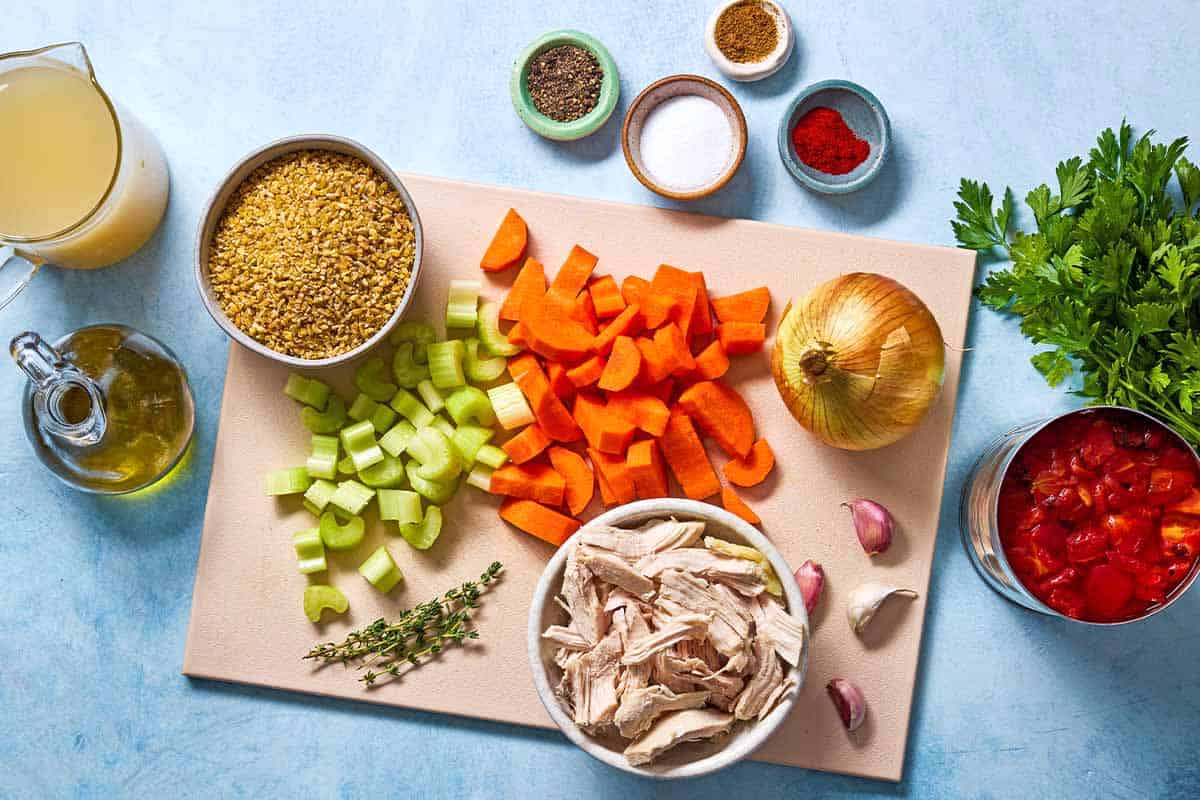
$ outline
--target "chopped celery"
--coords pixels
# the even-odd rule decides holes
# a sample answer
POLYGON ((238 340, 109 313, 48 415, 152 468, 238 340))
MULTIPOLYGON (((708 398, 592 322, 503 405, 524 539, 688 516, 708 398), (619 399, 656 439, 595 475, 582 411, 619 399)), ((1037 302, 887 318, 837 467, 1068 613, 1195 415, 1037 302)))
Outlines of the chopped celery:
POLYGON ((412 423, 414 427, 419 429, 432 423, 433 415, 412 392, 402 388, 395 395, 390 402, 392 408, 412 423))
POLYGON ((467 378, 474 383, 491 383, 502 376, 507 366, 507 359, 503 357, 495 357, 485 360, 480 360, 479 351, 480 343, 478 339, 469 338, 464 341, 465 352, 464 361, 464 370, 467 378))
POLYGON ((314 508, 317 516, 325 509, 336 490, 336 485, 329 480, 315 480, 309 488, 304 494, 304 500, 314 508))
POLYGON ((441 482, 435 481, 429 481, 417 474, 418 465, 416 461, 409 461, 406 465, 406 471, 409 482, 413 489, 430 502, 439 505, 443 505, 451 499, 457 491, 458 483, 456 479, 441 482))
POLYGON ((285 386, 284 393, 293 399, 313 408, 318 412, 326 408, 326 404, 330 395, 330 387, 319 380, 292 373, 288 378, 285 386))
POLYGON ((378 590, 385 594, 395 587, 404 576, 385 546, 380 546, 358 568, 359 573, 378 590))
POLYGON ((474 466, 478 449, 490 441, 494 433, 492 429, 469 424, 458 426, 455 430, 451 440, 464 464, 465 469, 474 466))
POLYGON ((454 426, 450 421, 439 415, 433 418, 433 420, 428 427, 432 427, 442 432, 448 438, 452 438, 455 430, 454 426))
POLYGON ((393 489, 403 485, 405 480, 405 471, 401 458, 385 455, 384 460, 357 472, 360 481, 369 487, 393 489))
POLYGON ((353 475, 357 471, 354 465, 353 460, 348 454, 340 460, 337 465, 338 475, 353 475))
POLYGON ((374 491, 355 480, 349 479, 338 484, 336 491, 330 499, 330 504, 350 515, 357 515, 362 511, 374 496, 374 491))
POLYGON ((510 430, 522 427, 535 421, 535 418, 518 386, 511 382, 488 390, 487 394, 496 418, 503 428, 510 430))
POLYGON ((428 378, 430 373, 427 365, 419 363, 415 360, 415 349, 416 345, 412 342, 403 342, 398 347, 393 357, 392 364, 392 370, 397 384, 401 387, 410 389, 416 387, 422 381, 428 378))
POLYGON ((392 489, 380 489, 377 493, 380 519, 386 521, 395 521, 401 523, 409 523, 420 522, 422 518, 422 508, 420 495, 413 491, 392 489))
POLYGON ((364 393, 360 393, 356 397, 349 409, 347 416, 352 420, 361 422, 369 419, 379 404, 364 393))
POLYGON ((340 434, 342 444, 353 463, 357 472, 383 460, 384 454, 375 439, 375 429, 369 419, 356 423, 343 429, 340 434))
POLYGON ((469 473, 465 482, 484 491, 490 492, 490 483, 493 470, 490 468, 481 464, 476 464, 469 473))
POLYGON ((447 328, 474 328, 477 320, 477 310, 481 283, 476 280, 451 280, 449 285, 445 323, 447 328))
POLYGON ((431 505, 426 510, 424 517, 420 523, 408 523, 399 525, 399 533, 411 547, 420 550, 426 550, 436 541, 441 532, 443 520, 441 509, 435 505, 431 505))
POLYGON ((508 341, 507 336, 499 330, 499 316, 501 304, 494 301, 484 301, 478 310, 477 331, 479 340, 484 350, 491 355, 506 357, 515 355, 519 352, 520 348, 508 341))
POLYGON ((373 400, 380 402, 387 402, 395 392, 397 387, 387 379, 387 366, 382 357, 374 356, 365 361, 355 372, 354 380, 357 388, 373 400))
POLYGON ((307 499, 302 499, 301 504, 303 508, 311 513, 315 517, 319 518, 321 511, 316 505, 307 499))
POLYGON ((339 440, 337 436, 323 435, 312 435, 311 440, 311 454, 306 461, 306 470, 310 477, 331 480, 336 478, 339 449, 339 440))
POLYGON ((348 610, 349 604, 347 599, 343 593, 332 585, 314 584, 306 587, 303 596, 303 608, 306 615, 312 622, 316 623, 320 621, 323 610, 328 609, 340 614, 348 610))
POLYGON ((405 450, 410 440, 415 434, 416 430, 411 423, 401 419, 378 440, 379 445, 388 455, 399 456, 405 450))
POLYGON ((423 322, 406 320, 399 323, 391 335, 390 340, 393 345, 398 345, 407 341, 414 343, 413 359, 416 363, 421 364, 427 363, 427 345, 436 340, 436 331, 428 324, 423 322))
POLYGON ((462 365, 465 349, 462 341, 458 339, 432 343, 428 346, 430 377, 434 386, 440 389, 451 388, 465 385, 466 380, 463 372, 462 365))
POLYGON ((331 550, 348 550, 358 545, 364 537, 365 531, 365 522, 360 516, 351 516, 344 525, 339 525, 337 519, 332 511, 326 511, 320 516, 319 531, 321 539, 326 547, 331 550))
POLYGON ((297 494, 304 493, 310 486, 312 481, 306 469, 302 467, 274 470, 266 475, 265 482, 266 494, 270 496, 297 494))
POLYGON ((418 430, 416 435, 409 442, 406 452, 419 462, 416 472, 423 479, 436 482, 448 481, 457 477, 461 471, 461 460, 445 434, 433 427, 427 427, 418 430))
POLYGON ((479 448, 476 457, 477 462, 494 469, 498 468, 508 461, 508 454, 500 448, 490 444, 486 444, 479 448))
POLYGON ((347 410, 344 400, 339 396, 334 394, 329 397, 324 411, 318 411, 314 408, 308 407, 301 409, 300 418, 303 425, 312 433, 325 434, 335 433, 343 427, 347 418, 347 410))
POLYGON ((293 535, 293 544, 298 560, 298 569, 304 575, 327 570, 324 545, 318 528, 310 528, 293 535))
POLYGON ((369 420, 377 433, 382 433, 390 429, 397 419, 397 414, 390 406, 383 404, 378 404, 369 418, 369 420))
POLYGON ((457 389, 446 398, 447 411, 456 424, 465 424, 472 421, 486 427, 496 424, 497 418, 488 394, 476 387, 470 386, 465 386, 457 389))
POLYGON ((431 413, 436 414, 443 410, 445 406, 443 397, 437 388, 433 385, 432 381, 426 379, 419 382, 416 387, 418 393, 422 401, 426 407, 431 413))

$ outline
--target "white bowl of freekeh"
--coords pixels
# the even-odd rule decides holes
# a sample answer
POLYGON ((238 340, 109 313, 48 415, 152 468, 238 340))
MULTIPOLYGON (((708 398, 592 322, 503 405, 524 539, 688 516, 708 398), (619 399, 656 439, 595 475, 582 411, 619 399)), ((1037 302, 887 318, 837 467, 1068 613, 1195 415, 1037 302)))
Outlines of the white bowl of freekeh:
POLYGON ((543 705, 562 733, 587 753, 610 766, 655 780, 694 777, 717 771, 754 753, 793 711, 808 663, 808 620, 800 590, 786 562, 766 537, 752 526, 719 507, 690 500, 660 499, 635 502, 603 513, 566 541, 549 561, 534 592, 529 614, 527 649, 535 686, 543 705), (716 670, 717 664, 732 666, 728 638, 718 634, 712 616, 706 633, 683 637, 659 652, 693 662, 687 673, 709 683, 668 688, 681 677, 672 658, 641 660, 653 637, 672 637, 671 625, 706 625, 693 617, 701 599, 697 594, 672 611, 674 581, 682 581, 701 591, 760 605, 769 617, 752 615, 746 647, 754 645, 741 687, 714 683, 716 677, 736 677, 739 669, 716 670), (733 587, 742 579, 759 580, 753 570, 732 570, 733 578, 709 572, 711 583, 702 578, 703 567, 682 565, 693 556, 724 555, 708 537, 757 550, 778 580, 779 597, 764 589, 758 596, 733 587), (569 568, 597 585, 597 598, 604 615, 586 614, 606 630, 575 622, 583 583, 563 584, 569 568), (639 588, 646 590, 637 596, 648 626, 637 632, 627 617, 639 588), (636 586, 636 575, 616 576, 627 567, 653 575, 654 588, 636 586), (587 675, 587 688, 581 695, 564 674, 587 675), (604 707, 597 709, 590 687, 606 683, 604 707), (672 564, 660 572, 649 563, 665 556, 672 564), (627 662, 641 661, 648 668, 637 677, 627 662), (709 661, 708 674, 699 669, 693 656, 709 661), (657 520, 681 524, 675 529, 650 525, 657 520), (599 644, 569 641, 593 635, 599 644), (615 663, 603 644, 621 653, 615 663), (703 533, 682 526, 703 523, 703 533), (662 610, 675 618, 660 622, 662 610), (688 740, 691 733, 707 738, 688 740), (604 667, 604 660, 621 666, 604 667))
POLYGON ((264 357, 298 368, 328 367, 351 361, 377 345, 402 318, 414 294, 420 272, 423 241, 421 223, 413 200, 396 174, 375 153, 351 139, 329 135, 304 135, 274 141, 252 152, 237 163, 210 198, 200 222, 195 247, 196 282, 205 307, 218 325, 235 341, 264 357))

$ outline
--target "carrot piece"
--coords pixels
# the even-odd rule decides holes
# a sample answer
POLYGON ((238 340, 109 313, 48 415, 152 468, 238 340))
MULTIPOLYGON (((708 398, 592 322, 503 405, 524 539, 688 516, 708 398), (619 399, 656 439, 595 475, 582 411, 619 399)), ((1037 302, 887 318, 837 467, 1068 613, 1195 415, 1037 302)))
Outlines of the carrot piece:
POLYGON ((525 221, 514 209, 509 208, 480 262, 481 269, 491 272, 502 271, 516 264, 523 256, 527 243, 527 227, 525 221))
POLYGON ((651 387, 651 394, 656 397, 665 404, 670 404, 674 391, 675 385, 675 381, 671 379, 666 379, 651 387))
POLYGON ((654 343, 672 366, 669 374, 676 375, 686 375, 695 369, 696 362, 688 346, 686 336, 676 324, 668 323, 654 332, 654 343))
POLYGON ((589 447, 588 454, 592 462, 600 481, 602 495, 606 484, 613 502, 617 504, 632 502, 636 497, 636 490, 632 474, 628 467, 624 456, 601 452, 589 447))
POLYGON ((562 505, 565 496, 566 480, 549 466, 541 463, 532 462, 523 464, 508 463, 495 470, 492 474, 489 488, 492 493, 506 495, 552 505, 562 505))
POLYGON ((636 431, 635 426, 617 414, 610 412, 606 409, 600 421, 597 433, 597 442, 595 448, 603 453, 624 455, 636 431))
POLYGON ((763 321, 769 308, 770 300, 769 290, 765 287, 759 287, 744 292, 711 300, 712 306, 720 322, 744 322, 759 323, 763 321))
POLYGON ((574 420, 590 446, 595 448, 599 443, 599 434, 602 423, 602 416, 605 410, 605 403, 593 393, 581 391, 577 394, 572 411, 574 420))
POLYGON ((537 357, 530 353, 526 352, 517 355, 509 359, 507 365, 507 369, 511 377, 516 381, 528 372, 532 370, 540 371, 541 370, 537 357))
POLYGON ((622 295, 627 305, 639 305, 642 311, 645 327, 649 329, 657 328, 667 320, 674 305, 674 298, 668 295, 660 294, 653 289, 648 281, 636 276, 629 276, 622 282, 621 289, 622 295))
POLYGON ((552 391, 560 400, 569 400, 574 396, 576 387, 569 379, 567 374, 568 370, 566 366, 558 363, 549 363, 546 368, 547 377, 552 391))
POLYGON ((721 493, 722 505, 725 509, 730 512, 753 525, 757 525, 761 524, 761 520, 757 514, 729 487, 722 487, 721 493))
POLYGON ((583 358, 589 351, 595 338, 581 325, 569 316, 573 303, 574 295, 570 295, 572 302, 564 305, 562 292, 553 287, 543 296, 544 302, 524 302, 521 313, 521 322, 525 326, 529 348, 551 361, 574 361, 583 358))
POLYGON ((597 316, 602 319, 608 318, 618 315, 627 305, 615 280, 612 276, 606 275, 592 281, 588 288, 597 316))
POLYGON ((547 287, 543 265, 535 259, 531 257, 526 259, 511 287, 501 307, 500 316, 501 320, 514 321, 520 320, 520 311, 522 303, 529 297, 539 298, 544 295, 547 287))
POLYGON ((635 304, 628 306, 603 329, 594 339, 591 350, 597 354, 606 355, 618 336, 632 336, 638 333, 642 323, 639 306, 635 304))
POLYGON ((642 359, 641 377, 643 384, 654 386, 669 376, 674 366, 673 362, 664 355, 652 339, 644 337, 639 337, 634 340, 642 359))
POLYGON ((576 366, 568 370, 566 374, 569 381, 577 388, 583 388, 597 382, 600 378, 605 367, 605 360, 599 356, 593 355, 576 366))
POLYGON ((707 498, 720 492, 720 483, 689 417, 681 411, 673 411, 663 435, 658 441, 664 458, 687 497, 698 500, 707 498))
POLYGON ((500 446, 507 453, 514 464, 522 464, 534 458, 549 446, 551 442, 542 429, 535 423, 527 426, 519 433, 500 446))
POLYGON ((599 323, 597 313, 590 292, 585 289, 579 293, 575 300, 569 316, 581 324, 594 337, 599 331, 599 323))
POLYGON ((583 457, 577 453, 560 446, 551 446, 547 452, 553 467, 566 480, 565 501, 571 514, 577 516, 583 512, 593 497, 595 482, 593 472, 583 457))
POLYGON ((669 496, 669 490, 663 460, 657 444, 652 440, 643 440, 634 443, 630 446, 627 456, 627 464, 633 478, 638 499, 649 499, 669 496))
POLYGON ((522 348, 528 347, 528 337, 526 328, 522 323, 518 322, 511 327, 506 336, 508 341, 512 344, 522 348))
POLYGON ((561 545, 581 526, 581 522, 533 501, 515 498, 506 498, 500 506, 499 514, 502 519, 523 531, 554 545, 561 545))
POLYGON ((735 458, 745 458, 749 456, 755 440, 755 427, 751 412, 744 400, 735 390, 722 383, 714 381, 701 381, 687 388, 678 398, 678 405, 706 435, 714 439, 729 456, 735 458))
POLYGON ((611 394, 608 399, 607 408, 655 438, 661 436, 665 430, 670 412, 665 402, 652 394, 634 390, 629 390, 611 394))
POLYGON ((698 290, 695 280, 689 272, 664 264, 659 266, 650 284, 655 291, 672 297, 674 302, 669 318, 676 323, 686 338, 691 335, 692 319, 696 308, 698 290))
POLYGON ((552 390, 549 381, 533 354, 525 353, 510 359, 508 366, 509 373, 528 400, 539 425, 548 436, 555 441, 566 442, 577 441, 581 436, 581 432, 570 413, 552 390))
POLYGON ((717 325, 717 337, 728 355, 739 355, 754 352, 761 348, 765 339, 765 324, 735 321, 733 322, 723 322, 717 325))
POLYGON ((760 439, 753 444, 750 454, 746 458, 730 460, 723 466, 722 471, 728 481, 738 486, 745 487, 755 486, 763 481, 773 468, 775 461, 773 452, 765 439, 760 439))
POLYGON ((697 271, 686 273, 696 286, 697 291, 693 313, 693 322, 691 332, 693 336, 703 335, 711 333, 714 329, 707 286, 702 272, 697 271))
POLYGON ((588 280, 598 260, 596 256, 576 244, 570 252, 556 275, 551 287, 562 291, 572 297, 576 296, 585 289, 588 280))
POLYGON ((695 357, 695 375, 702 380, 714 380, 724 375, 730 367, 730 362, 720 341, 715 339, 695 357))
POLYGON ((632 338, 625 336, 618 336, 615 341, 609 358, 599 380, 598 387, 603 390, 616 392, 628 388, 638 375, 641 364, 641 358, 640 353, 632 338))

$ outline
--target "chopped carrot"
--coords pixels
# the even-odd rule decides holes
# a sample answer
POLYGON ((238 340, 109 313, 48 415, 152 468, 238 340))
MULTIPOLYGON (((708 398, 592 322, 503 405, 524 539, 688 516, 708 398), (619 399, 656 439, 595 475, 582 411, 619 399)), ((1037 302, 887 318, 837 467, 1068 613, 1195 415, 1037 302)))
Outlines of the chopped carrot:
POLYGON ((634 390, 612 393, 608 398, 607 408, 655 438, 661 436, 665 430, 670 412, 665 402, 659 398, 646 392, 634 390))
POLYGON ((769 308, 770 300, 769 290, 765 287, 760 287, 722 298, 712 299, 712 306, 720 322, 744 322, 759 323, 763 321, 769 308))
POLYGON ((701 381, 687 388, 678 398, 678 405, 706 435, 714 439, 729 456, 735 458, 745 458, 749 456, 755 440, 755 427, 751 412, 744 400, 736 391, 722 383, 714 381, 701 381))
POLYGON ((644 440, 632 443, 627 454, 627 463, 634 482, 637 495, 639 499, 659 498, 668 496, 669 490, 663 460, 657 444, 652 440, 644 440))
POLYGON ((693 318, 697 301, 698 289, 695 281, 688 272, 663 263, 657 270, 650 284, 656 292, 671 296, 674 302, 670 317, 679 327, 686 339, 690 335, 693 318))
POLYGON ((752 447, 749 455, 743 459, 735 459, 728 462, 723 466, 722 471, 728 481, 738 486, 745 487, 755 486, 763 481, 774 467, 774 455, 769 445, 765 439, 759 439, 752 447))
POLYGON ((635 338, 635 343, 639 350, 642 360, 641 378, 643 384, 652 386, 656 385, 669 376, 674 366, 673 362, 664 355, 652 339, 644 337, 635 338))
POLYGON ((757 525, 761 524, 761 520, 757 514, 729 487, 722 487, 721 492, 722 506, 728 511, 753 525, 757 525))
POLYGON ((530 353, 527 352, 511 357, 508 361, 506 366, 507 370, 514 381, 518 381, 525 374, 530 371, 536 371, 541 369, 537 357, 530 353))
POLYGON ((676 324, 671 321, 654 332, 654 343, 671 366, 670 375, 686 375, 695 369, 696 362, 688 346, 686 336, 676 324))
POLYGON ((579 293, 574 302, 570 317, 580 323, 594 337, 599 331, 599 323, 592 297, 589 291, 585 289, 579 293))
POLYGON ((614 278, 607 275, 594 280, 588 288, 597 317, 604 319, 618 315, 627 305, 614 278))
POLYGON ((686 273, 696 286, 697 291, 693 314, 693 324, 690 332, 692 336, 701 336, 711 333, 714 329, 707 286, 702 272, 697 271, 686 273))
POLYGON ((662 454, 676 479, 687 497, 697 500, 705 499, 720 492, 720 483, 689 417, 681 411, 673 411, 665 431, 659 442, 662 454))
POLYGON ((665 404, 670 404, 672 398, 674 394, 675 381, 671 379, 665 379, 651 388, 651 393, 665 404))
POLYGON ((579 521, 533 501, 509 497, 505 499, 500 506, 499 514, 501 518, 523 531, 557 546, 565 542, 582 525, 579 521))
POLYGON ((577 394, 572 411, 574 420, 591 447, 597 447, 600 440, 600 429, 603 423, 602 417, 605 411, 605 403, 595 394, 588 392, 581 391, 577 394))
POLYGON ((618 336, 615 341, 610 355, 599 380, 598 387, 603 390, 616 392, 628 388, 637 377, 641 364, 641 358, 640 353, 632 338, 625 336, 618 336))
POLYGON ((551 286, 561 290, 573 298, 585 289, 588 280, 598 260, 596 256, 578 245, 575 245, 556 275, 551 286))
POLYGON ((511 287, 501 307, 500 316, 501 320, 515 321, 519 320, 521 306, 525 299, 531 297, 539 300, 547 289, 544 269, 541 263, 531 257, 526 259, 511 287))
POLYGON ((637 276, 629 276, 622 282, 621 289, 622 295, 627 305, 639 305, 642 309, 644 324, 647 329, 655 329, 661 325, 667 320, 674 305, 674 298, 669 295, 661 294, 655 291, 649 282, 637 276))
POLYGON ((554 393, 546 376, 533 355, 526 353, 509 360, 508 368, 511 376, 526 397, 539 424, 545 433, 553 440, 563 442, 577 441, 581 436, 581 432, 571 415, 562 402, 554 393))
POLYGON ((695 375, 702 380, 714 380, 724 375, 730 367, 730 362, 719 340, 714 340, 695 357, 695 375))
POLYGON ((599 356, 593 355, 578 365, 568 370, 566 374, 569 381, 577 388, 582 388, 596 383, 600 378, 605 367, 605 360, 599 356))
POLYGON ((624 456, 601 452, 594 449, 589 448, 588 453, 600 481, 602 496, 606 484, 614 504, 621 504, 632 502, 636 497, 636 490, 632 474, 628 467, 624 456))
POLYGON ((526 499, 550 505, 562 505, 565 497, 566 480, 549 466, 538 462, 521 464, 508 463, 492 472, 489 490, 493 493, 526 499))
POLYGON ((552 391, 560 400, 568 400, 573 397, 576 388, 567 375, 568 370, 564 365, 551 361, 546 368, 547 377, 552 391))
POLYGON ((514 464, 522 464, 534 458, 549 446, 551 441, 537 423, 532 423, 502 445, 502 449, 507 453, 514 464))
POLYGON ((486 271, 495 272, 504 270, 516 264, 523 256, 527 243, 527 227, 525 221, 514 209, 509 208, 480 262, 481 268, 486 271))
POLYGON ((636 304, 628 306, 616 317, 595 337, 591 348, 593 352, 603 355, 607 354, 618 336, 633 336, 639 332, 641 325, 640 307, 636 304))
POLYGON ((528 346, 528 338, 525 326, 518 321, 508 332, 506 336, 507 340, 512 344, 519 347, 524 348, 528 346))
POLYGON ((548 455, 555 471, 562 475, 566 481, 565 502, 571 514, 577 516, 583 512, 593 497, 595 481, 592 469, 588 465, 584 458, 577 453, 560 446, 551 446, 548 451, 548 455))
POLYGON ((563 295, 553 287, 544 295, 545 303, 523 302, 520 321, 525 327, 529 348, 551 361, 575 361, 584 357, 590 349, 595 338, 581 325, 569 317, 570 310, 560 302, 563 295))
POLYGON ((636 431, 635 426, 620 416, 606 410, 601 419, 601 423, 598 430, 598 438, 595 448, 604 453, 624 455, 636 431))
POLYGON ((728 355, 739 355, 754 352, 761 348, 765 339, 765 324, 757 323, 734 321, 736 322, 722 322, 717 325, 717 337, 728 355))

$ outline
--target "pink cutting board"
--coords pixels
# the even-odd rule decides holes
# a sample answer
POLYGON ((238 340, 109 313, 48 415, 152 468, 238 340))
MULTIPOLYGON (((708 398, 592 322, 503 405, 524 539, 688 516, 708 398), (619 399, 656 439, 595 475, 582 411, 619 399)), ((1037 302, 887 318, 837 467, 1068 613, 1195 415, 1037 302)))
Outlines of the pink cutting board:
MULTIPOLYGON (((183 669, 186 675, 544 727, 553 725, 536 695, 525 658, 528 599, 552 548, 498 520, 497 499, 466 486, 445 509, 447 526, 432 550, 417 553, 373 519, 367 540, 353 552, 329 554, 330 572, 319 581, 337 584, 350 599, 350 611, 319 626, 309 623, 300 607, 307 578, 297 572, 290 536, 315 523, 296 498, 273 499, 262 495, 263 475, 271 469, 304 464, 310 434, 299 424, 297 406, 281 393, 288 371, 233 344, 230 353, 183 669), (300 659, 316 641, 340 640, 347 631, 439 595, 463 580, 476 577, 495 559, 504 563, 504 579, 489 592, 476 619, 481 638, 388 684, 366 689, 341 665, 320 669, 300 659), (358 563, 385 541, 404 570, 407 581, 385 598, 354 572, 358 563)), ((945 390, 921 428, 900 443, 879 452, 854 454, 824 447, 794 422, 776 394, 767 364, 771 339, 762 353, 737 359, 727 379, 743 393, 776 454, 777 467, 765 484, 741 493, 762 518, 764 530, 794 567, 811 557, 825 566, 828 578, 822 605, 816 611, 808 677, 794 715, 755 757, 764 761, 891 780, 901 779, 960 363, 958 350, 948 349, 945 390), (842 502, 862 495, 890 506, 902 529, 889 553, 871 560, 861 552, 842 502), (845 617, 846 592, 867 579, 917 589, 920 599, 891 601, 862 639, 851 633, 845 617), (852 736, 844 731, 824 690, 827 680, 840 675, 861 685, 869 701, 868 721, 852 736)), ((766 284, 773 294, 767 329, 772 332, 787 301, 821 281, 849 271, 874 271, 896 278, 926 300, 951 346, 964 343, 974 262, 970 252, 407 175, 425 230, 425 259, 411 317, 441 321, 450 278, 483 278, 485 295, 501 299, 513 276, 482 276, 477 261, 506 209, 516 207, 530 224, 530 252, 553 271, 576 242, 599 256, 598 273, 650 276, 660 262, 704 272, 712 295, 719 296, 766 284)), ((351 368, 321 375, 352 399, 351 368)))

